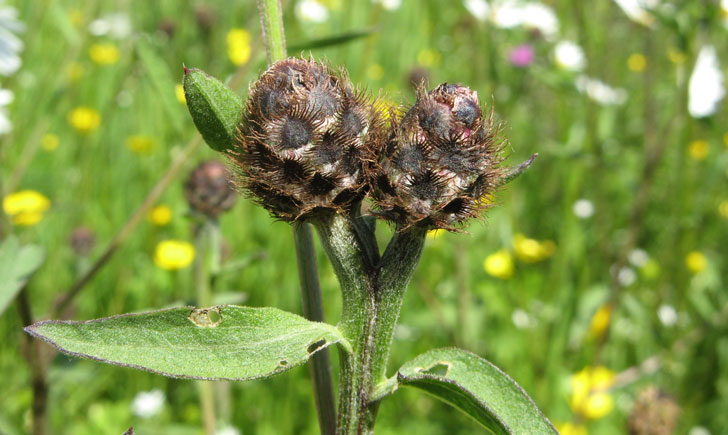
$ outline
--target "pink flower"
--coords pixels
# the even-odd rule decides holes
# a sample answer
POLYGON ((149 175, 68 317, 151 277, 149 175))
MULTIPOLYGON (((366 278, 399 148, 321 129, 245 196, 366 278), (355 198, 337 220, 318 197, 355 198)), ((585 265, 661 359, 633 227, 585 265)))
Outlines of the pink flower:
POLYGON ((523 44, 512 49, 509 55, 509 59, 512 65, 523 68, 528 66, 533 62, 534 52, 532 46, 527 44, 523 44))

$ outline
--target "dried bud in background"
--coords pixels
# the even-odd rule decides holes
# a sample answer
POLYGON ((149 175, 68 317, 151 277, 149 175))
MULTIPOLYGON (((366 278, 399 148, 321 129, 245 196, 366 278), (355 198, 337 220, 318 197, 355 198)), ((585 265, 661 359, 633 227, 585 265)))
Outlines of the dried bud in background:
POLYGON ((158 26, 158 30, 165 34, 168 38, 172 38, 175 32, 176 28, 176 24, 173 19, 169 17, 165 17, 159 22, 158 26))
POLYGON ((648 386, 638 396, 631 414, 629 418, 629 433, 632 435, 669 435, 673 434, 676 427, 677 419, 680 409, 676 402, 671 398, 658 390, 655 386, 648 386))
POLYGON ((429 71, 425 68, 420 66, 414 66, 409 72, 406 79, 407 85, 417 90, 421 86, 425 84, 429 81, 430 75, 429 71))
POLYGON ((198 25, 201 31, 206 34, 210 32, 215 24, 217 19, 215 12, 210 6, 200 5, 195 8, 195 17, 198 25))
POLYGON ((378 214, 404 228, 416 225, 428 228, 440 228, 452 230, 472 217, 477 217, 482 210, 490 206, 491 198, 504 172, 500 169, 502 144, 491 116, 484 116, 479 104, 476 92, 459 85, 442 84, 428 93, 420 86, 416 103, 398 124, 393 122, 393 131, 372 180, 374 201, 379 210, 378 214))
POLYGON ((95 245, 95 235, 91 229, 84 227, 77 227, 72 232, 69 238, 69 242, 76 255, 81 256, 85 256, 89 254, 95 245))
POLYGON ((343 73, 335 74, 326 66, 311 60, 290 58, 273 64, 251 87, 240 130, 238 149, 229 153, 241 176, 239 184, 276 217, 288 221, 303 219, 331 211, 340 211, 364 196, 367 188, 366 180, 367 162, 372 161, 381 142, 382 124, 372 104, 363 96, 355 91, 343 73))
POLYGON ((210 160, 199 164, 190 174, 185 183, 185 195, 191 209, 199 213, 213 218, 230 209, 234 204, 236 200, 236 193, 232 185, 231 174, 227 167, 221 162, 214 160, 210 160))

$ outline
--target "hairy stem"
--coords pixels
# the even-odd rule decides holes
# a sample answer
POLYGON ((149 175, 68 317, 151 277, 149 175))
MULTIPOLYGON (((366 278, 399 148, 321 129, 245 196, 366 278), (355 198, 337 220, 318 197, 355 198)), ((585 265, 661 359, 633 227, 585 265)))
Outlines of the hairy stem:
POLYGON ((343 302, 342 320, 339 327, 354 349, 352 353, 341 352, 341 368, 339 392, 339 409, 338 432, 342 434, 372 434, 379 402, 370 400, 373 387, 385 379, 386 366, 394 330, 399 314, 406 288, 419 260, 424 242, 425 230, 415 229, 397 232, 390 243, 381 260, 370 254, 372 247, 376 247, 373 230, 363 223, 359 217, 335 215, 318 223, 317 227, 325 250, 331 261, 341 286, 343 302))
MULTIPOLYGON (((303 314, 308 320, 324 322, 323 306, 319 281, 311 228, 309 224, 294 224, 293 229, 303 304, 303 314)), ((336 431, 336 415, 334 405, 335 401, 329 354, 327 349, 315 354, 310 361, 311 374, 313 379, 315 400, 321 433, 325 435, 333 435, 336 431)), ((258 0, 258 6, 267 55, 270 64, 286 58, 286 49, 280 0, 258 0)))
MULTIPOLYGON (((48 428, 47 413, 49 389, 49 385, 47 379, 47 371, 49 359, 45 347, 48 347, 44 343, 39 340, 34 340, 29 334, 24 334, 25 338, 25 357, 30 367, 31 381, 33 394, 32 411, 32 435, 46 435, 48 428)), ((33 322, 33 318, 27 288, 22 289, 18 295, 17 300, 18 311, 22 322, 24 326, 30 326, 33 322)))

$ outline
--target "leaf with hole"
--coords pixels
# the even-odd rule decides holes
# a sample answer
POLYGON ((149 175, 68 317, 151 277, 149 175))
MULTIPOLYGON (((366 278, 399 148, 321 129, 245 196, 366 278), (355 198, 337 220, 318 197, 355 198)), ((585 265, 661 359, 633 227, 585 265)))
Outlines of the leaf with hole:
POLYGON ((30 277, 42 264, 45 257, 45 253, 42 247, 34 245, 27 245, 21 246, 16 237, 10 236, 0 245, 0 316, 2 314, 18 293, 25 285, 30 277))
POLYGON ((464 350, 453 348, 443 348, 428 351, 402 366, 396 376, 396 383, 386 382, 388 391, 380 392, 380 397, 394 391, 400 385, 421 389, 466 413, 495 434, 559 434, 522 388, 506 374, 485 359, 464 350))
POLYGON ((255 308, 226 305, 204 309, 186 307, 136 314, 129 314, 87 321, 42 321, 25 328, 26 332, 49 342, 65 353, 117 365, 141 369, 172 377, 218 380, 246 380, 270 376, 306 362, 312 354, 335 343, 340 343, 347 349, 351 349, 335 326, 307 320, 297 315, 274 308, 255 308))

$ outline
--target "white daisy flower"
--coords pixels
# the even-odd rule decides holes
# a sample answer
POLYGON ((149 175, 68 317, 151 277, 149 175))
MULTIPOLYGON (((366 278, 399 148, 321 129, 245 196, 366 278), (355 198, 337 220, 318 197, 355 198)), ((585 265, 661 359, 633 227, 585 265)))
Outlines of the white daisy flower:
POLYGON ((149 418, 159 413, 164 405, 165 397, 163 392, 157 388, 153 390, 144 392, 139 392, 135 397, 131 405, 132 413, 137 416, 143 418, 149 418))
POLYGON ((556 36, 559 30, 559 24, 558 19, 553 9, 540 3, 528 3, 523 6, 522 11, 521 11, 523 26, 530 29, 535 29, 547 39, 551 40, 556 36))
POLYGON ((577 44, 571 41, 564 40, 557 43, 554 48, 554 56, 557 66, 563 69, 571 71, 582 71, 586 64, 586 59, 582 48, 577 44))
POLYGON ((490 13, 491 8, 489 4, 484 0, 464 0, 463 2, 464 6, 477 20, 482 21, 486 21, 490 13))
POLYGON ((660 0, 614 0, 617 4, 630 19, 638 23, 648 27, 653 27, 655 22, 655 17, 648 11, 659 5, 660 0))
POLYGON ((122 39, 128 37, 132 31, 131 23, 128 15, 123 13, 113 13, 101 17, 91 22, 88 28, 90 33, 95 36, 108 36, 115 39, 122 39))
POLYGON ((489 3, 485 0, 463 0, 464 7, 479 21, 489 20, 495 27, 507 29, 521 27, 537 30, 548 39, 554 38, 558 31, 558 20, 553 10, 548 6, 535 2, 524 3, 516 0, 502 0, 489 3))
POLYGON ((215 435, 241 435, 242 432, 238 429, 233 426, 229 425, 215 431, 215 435))
POLYGON ((384 9, 392 11, 398 9, 401 5, 401 0, 372 0, 374 4, 375 3, 378 4, 384 8, 384 9))
POLYGON ((645 250, 637 248, 631 251, 628 255, 628 260, 634 267, 641 268, 645 266, 649 260, 649 256, 645 250))
POLYGON ((689 81, 689 93, 688 110, 691 116, 695 118, 701 118, 713 115, 717 110, 720 102, 725 96, 724 78, 720 68, 718 59, 715 47, 708 45, 701 48, 697 58, 696 63, 689 81))
POLYGON ((13 101, 14 97, 13 93, 8 90, 0 88, 0 135, 4 135, 12 131, 12 124, 9 117, 8 109, 5 107, 13 101))
POLYGON ((530 315, 524 309, 516 308, 512 313, 511 319, 513 323, 516 328, 521 329, 527 329, 531 327, 533 323, 530 315))
POLYGON ((577 200, 574 204, 572 208, 573 213, 579 218, 584 219, 590 218, 594 213, 594 209, 595 209, 593 204, 589 199, 581 199, 577 200))
POLYGON ((661 323, 665 326, 669 327, 673 326, 677 323, 678 319, 678 314, 674 307, 670 306, 672 305, 662 304, 658 309, 657 315, 661 323))
POLYGON ((321 23, 326 21, 329 17, 329 10, 322 4, 315 0, 303 0, 296 3, 295 12, 297 16, 301 21, 315 23, 321 23))
POLYGON ((0 75, 9 76, 15 73, 20 67, 22 62, 19 54, 23 48, 23 43, 16 34, 21 33, 25 30, 24 24, 18 20, 18 12, 16 8, 4 5, 0 1, 0 75))
POLYGON ((582 75, 576 78, 576 86, 578 91, 587 95, 587 97, 601 105, 621 105, 625 103, 627 99, 627 91, 621 88, 614 88, 597 79, 591 78, 585 75, 582 75))
POLYGON ((637 277, 636 272, 632 268, 628 267, 623 267, 618 270, 617 275, 617 279, 618 283, 624 287, 627 287, 631 285, 635 282, 637 277))

